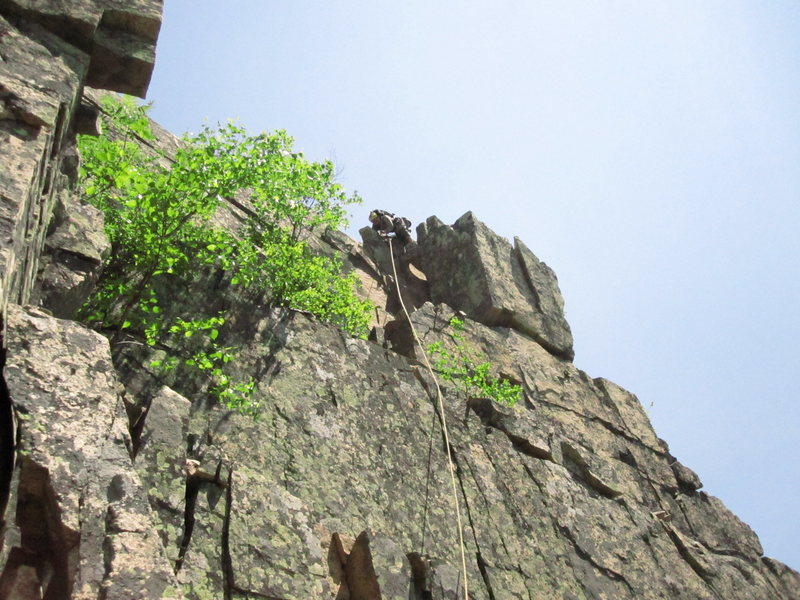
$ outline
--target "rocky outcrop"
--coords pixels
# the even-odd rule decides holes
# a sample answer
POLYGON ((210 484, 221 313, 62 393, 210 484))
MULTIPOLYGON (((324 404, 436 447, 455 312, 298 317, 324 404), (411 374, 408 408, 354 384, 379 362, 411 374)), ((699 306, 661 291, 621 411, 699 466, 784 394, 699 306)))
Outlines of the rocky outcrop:
POLYGON ((81 94, 85 84, 144 96, 153 67, 155 43, 160 28, 161 0, 60 2, 41 0, 7 0, 0 3, 0 178, 0 308, 9 302, 26 303, 32 293, 42 250, 56 201, 74 182, 75 171, 74 132, 79 120, 81 94))
POLYGON ((402 312, 401 301, 410 311, 430 300, 430 291, 426 276, 418 268, 420 254, 418 246, 413 242, 405 246, 393 239, 390 247, 388 238, 382 237, 370 227, 365 227, 359 231, 362 241, 362 253, 372 259, 374 266, 387 297, 382 307, 388 313, 393 315, 402 312), (396 259, 392 268, 392 256, 396 259))
POLYGON ((50 225, 39 267, 39 278, 31 301, 47 309, 56 317, 69 319, 74 318, 78 309, 90 295, 101 272, 103 261, 110 253, 110 243, 103 230, 103 215, 99 209, 80 202, 76 196, 65 191, 59 196, 50 225))
MULTIPOLYGON (((69 124, 68 116, 74 111, 78 102, 82 78, 88 65, 88 56, 49 32, 40 29, 35 40, 0 15, 0 91, 2 98, 0 129, 0 203, 0 303, 4 306, 7 301, 26 301, 32 290, 39 257, 57 192, 66 186, 61 168, 60 153, 72 143, 67 131, 69 124)), ((25 28, 35 28, 31 23, 25 23, 25 28)))
POLYGON ((471 318, 486 325, 509 327, 527 335, 556 355, 570 360, 574 357, 572 334, 563 312, 564 305, 554 272, 542 262, 516 237, 513 248, 507 240, 492 231, 469 211, 449 227, 433 216, 417 228, 421 265, 429 281, 432 302, 445 303, 464 312, 471 318))
POLYGON ((9 306, 6 343, 8 355, 4 375, 9 397, 20 422, 17 449, 18 462, 4 520, 3 569, 0 575, 0 598, 35 598, 181 598, 152 517, 145 490, 131 463, 126 419, 106 338, 77 324, 56 319, 44 313, 9 306), (29 594, 25 589, 37 590, 37 594, 29 594))
POLYGON ((123 442, 128 423, 120 408, 105 340, 77 325, 53 319, 42 313, 26 313, 13 305, 40 300, 62 315, 70 317, 92 286, 108 248, 97 214, 72 194, 78 167, 74 132, 92 130, 94 111, 82 109, 81 94, 87 83, 143 96, 150 76, 162 5, 160 0, 60 2, 45 0, 9 0, 0 2, 0 354, 6 378, 0 386, 0 558, 0 597, 9 599, 72 598, 145 598, 180 597, 167 591, 171 571, 158 561, 163 552, 145 500, 123 442))
POLYGON ((88 57, 85 81, 87 85, 143 97, 149 84, 155 58, 155 46, 161 24, 162 1, 158 0, 92 0, 77 2, 69 2, 33 0, 5 0, 2 9, 5 14, 18 17, 27 24, 38 26, 63 39, 88 57))
MULTIPOLYGON (((716 499, 698 490, 655 434, 637 398, 605 379, 592 379, 521 333, 465 320, 462 342, 492 359, 496 375, 523 383, 524 400, 511 410, 481 398, 464 398, 457 387, 443 388, 451 446, 443 448, 432 381, 416 361, 366 341, 351 339, 301 313, 271 311, 248 305, 241 329, 225 331, 226 339, 238 345, 237 372, 259 374, 257 396, 263 408, 257 420, 217 408, 188 411, 188 402, 171 392, 158 391, 148 414, 136 467, 146 482, 169 555, 181 564, 178 576, 189 598, 250 596, 273 598, 461 598, 463 593, 453 500, 450 495, 445 451, 455 459, 466 546, 471 598, 710 598, 797 598, 795 574, 785 577, 763 556, 757 537, 716 499), (182 464, 192 464, 192 473, 179 471, 182 464)), ((410 315, 423 343, 455 344, 446 327, 453 309, 428 303, 410 315)), ((410 347, 400 326, 388 338, 396 350, 410 347)))
MULTIPOLYGON (((590 378, 572 364, 572 341, 555 275, 518 240, 512 245, 468 213, 450 227, 432 217, 418 229, 419 245, 396 255, 396 282, 387 245, 366 228, 362 246, 335 231, 311 240, 318 251, 341 258, 362 283, 362 294, 377 304, 372 341, 352 338, 304 313, 270 308, 236 291, 224 272, 204 272, 169 296, 195 314, 227 313, 218 342, 237 351, 229 366, 231 379, 256 381, 257 419, 215 405, 202 382, 182 367, 160 372, 151 362, 180 349, 166 346, 154 350, 137 343, 114 344, 113 360, 106 339, 76 323, 19 305, 33 299, 60 316, 71 316, 91 286, 108 248, 97 215, 68 192, 75 177, 74 130, 89 131, 98 106, 92 93, 78 101, 85 82, 131 92, 146 86, 160 2, 58 2, 14 0, 0 3, 0 160, 0 277, 4 315, 3 382, 0 388, 0 597, 20 599, 213 599, 462 600, 467 583, 473 600, 540 599, 800 599, 800 575, 763 555, 757 535, 703 489, 699 476, 676 460, 653 430, 638 398, 608 380, 590 378), (454 353, 461 346, 491 362, 491 375, 522 385, 522 400, 512 408, 444 384, 440 415, 434 378, 421 364, 423 347, 435 342, 454 353), (458 527, 466 545, 466 581, 461 569, 458 527), (456 498, 451 494, 448 456, 455 463, 456 498), (464 329, 455 338, 449 321, 459 313, 464 329), (442 437, 442 419, 450 426, 449 444, 442 437), (456 502, 464 519, 455 521, 456 502)), ((217 214, 217 223, 235 230, 250 207, 236 197, 217 214)), ((167 162, 178 142, 162 131, 157 144, 167 162)))

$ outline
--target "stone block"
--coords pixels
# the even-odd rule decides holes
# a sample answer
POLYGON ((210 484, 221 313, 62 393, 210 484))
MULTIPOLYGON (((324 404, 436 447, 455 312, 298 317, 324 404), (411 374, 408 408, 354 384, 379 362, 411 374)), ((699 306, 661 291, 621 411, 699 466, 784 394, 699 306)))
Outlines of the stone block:
POLYGON ((563 312, 564 305, 554 272, 545 264, 537 259, 519 239, 512 245, 468 212, 449 227, 435 217, 431 217, 417 228, 420 265, 428 280, 433 303, 445 303, 458 310, 462 310, 471 318, 486 325, 509 327, 529 336, 555 355, 570 360, 574 357, 572 334, 563 312))

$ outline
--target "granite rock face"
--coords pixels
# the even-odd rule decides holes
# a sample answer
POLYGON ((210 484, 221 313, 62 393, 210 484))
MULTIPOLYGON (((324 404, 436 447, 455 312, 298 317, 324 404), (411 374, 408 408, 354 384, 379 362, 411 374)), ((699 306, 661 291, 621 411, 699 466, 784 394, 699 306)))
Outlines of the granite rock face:
POLYGON ((56 319, 44 313, 9 306, 6 342, 8 357, 3 373, 9 396, 20 421, 14 487, 4 516, 3 569, 0 578, 0 596, 7 598, 181 598, 153 519, 145 490, 130 461, 127 423, 106 338, 73 323, 56 319), (40 596, 21 593, 22 581, 42 591, 40 596))
POLYGON ((513 246, 468 212, 449 227, 433 216, 417 228, 421 266, 428 277, 432 302, 445 303, 465 312, 470 318, 490 326, 509 327, 527 335, 556 355, 568 359, 574 358, 572 334, 563 312, 564 303, 553 271, 536 257, 517 237, 513 246))
POLYGON ((60 195, 55 208, 40 262, 38 284, 35 288, 32 300, 50 311, 55 317, 73 319, 78 309, 88 298, 101 273, 104 258, 108 256, 111 248, 109 240, 103 231, 103 215, 99 209, 81 202, 72 194, 65 192, 60 195))
MULTIPOLYGON (((522 382, 525 398, 512 409, 483 398, 464 398, 458 388, 443 388, 451 447, 443 446, 432 380, 416 360, 366 341, 349 338, 303 314, 247 307, 239 329, 225 331, 226 339, 240 347, 236 370, 259 374, 256 394, 263 408, 257 420, 195 402, 195 410, 173 392, 157 391, 149 410, 137 460, 171 558, 180 564, 178 577, 188 598, 224 597, 228 593, 273 598, 463 598, 458 540, 445 451, 455 459, 471 599, 583 598, 742 598, 798 598, 798 574, 764 557, 756 535, 714 497, 692 488, 700 483, 679 464, 653 430, 637 398, 605 379, 593 379, 518 331, 465 320, 462 342, 493 359, 495 375, 522 382)), ((447 330, 452 308, 427 303, 410 316, 423 342, 455 343, 447 330)), ((408 349, 407 331, 397 326, 388 339, 396 350, 408 349)), ((142 380, 142 373, 129 367, 148 362, 141 357, 121 365, 123 377, 142 380)))
POLYGON ((0 396, 0 597, 9 599, 74 598, 146 598, 181 597, 172 583, 148 505, 126 451, 127 419, 119 402, 106 341, 76 324, 57 320, 39 312, 28 313, 14 305, 42 301, 64 316, 71 315, 92 286, 108 248, 97 213, 72 195, 78 166, 74 132, 92 130, 81 104, 82 90, 87 82, 143 96, 151 73, 155 40, 160 26, 161 0, 89 0, 85 1, 9 0, 0 2, 0 352, 5 370, 0 396))
POLYGON ((419 248, 414 242, 405 247, 393 239, 390 247, 388 238, 382 238, 370 227, 365 227, 359 231, 362 241, 362 253, 371 259, 379 276, 381 285, 388 298, 382 308, 391 315, 401 312, 401 298, 408 310, 413 310, 430 300, 430 290, 426 277, 419 269, 419 248), (392 256, 396 257, 394 270, 392 266, 392 256), (400 295, 398 297, 398 283, 400 295))
POLYGON ((3 306, 9 301, 25 302, 29 298, 38 266, 38 260, 58 190, 67 186, 62 172, 60 154, 72 144, 66 130, 70 124, 67 117, 76 107, 83 75, 88 65, 88 56, 47 31, 39 30, 37 38, 29 37, 0 14, 0 54, 5 58, 0 64, 0 89, 3 117, 0 122, 0 200, 0 302, 3 306))
POLYGON ((0 166, 0 309, 9 302, 26 303, 31 297, 42 251, 57 198, 74 183, 75 167, 74 132, 79 120, 81 96, 84 84, 144 96, 153 66, 155 43, 160 28, 161 0, 138 0, 132 3, 113 0, 72 0, 68 2, 43 0, 6 0, 0 3, 0 166))
POLYGON ((162 0, 72 0, 67 2, 48 0, 5 0, 2 7, 4 13, 21 19, 53 33, 89 56, 86 84, 93 86, 143 97, 149 84, 155 58, 155 46, 161 24, 162 0))

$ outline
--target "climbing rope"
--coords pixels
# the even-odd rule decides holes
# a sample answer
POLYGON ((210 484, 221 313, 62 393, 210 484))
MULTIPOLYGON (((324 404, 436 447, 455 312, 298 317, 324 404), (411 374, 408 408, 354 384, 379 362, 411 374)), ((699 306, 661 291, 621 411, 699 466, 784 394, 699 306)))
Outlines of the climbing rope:
POLYGON ((458 498, 458 488, 455 476, 455 469, 450 451, 450 443, 441 390, 438 381, 432 368, 426 352, 417 334, 412 321, 403 301, 396 269, 393 249, 392 238, 388 238, 394 279, 398 298, 402 309, 410 326, 414 340, 420 349, 426 366, 435 385, 437 396, 438 408, 440 415, 452 487, 452 491, 457 523, 464 585, 464 600, 468 600, 468 582, 466 564, 465 546, 463 536, 463 530, 458 498))

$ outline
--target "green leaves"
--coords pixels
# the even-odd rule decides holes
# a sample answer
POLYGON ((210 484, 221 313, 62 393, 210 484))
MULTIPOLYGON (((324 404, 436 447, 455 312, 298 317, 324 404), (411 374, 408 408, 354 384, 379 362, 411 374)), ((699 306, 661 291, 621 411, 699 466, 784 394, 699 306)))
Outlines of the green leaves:
MULTIPOLYGON (((113 331, 112 344, 123 334, 138 336, 149 346, 158 347, 169 341, 177 348, 193 349, 181 359, 184 365, 209 379, 208 391, 223 404, 248 413, 254 405, 252 382, 234 382, 222 371, 236 353, 219 342, 226 315, 183 315, 168 290, 187 285, 205 268, 226 270, 232 285, 257 292, 268 304, 305 310, 353 335, 366 337, 371 305, 355 296, 355 276, 345 276, 341 262, 314 253, 307 242, 311 233, 346 225, 346 205, 361 202, 356 193, 348 196, 335 180, 332 162, 311 162, 292 149, 293 139, 283 131, 249 136, 244 129, 232 123, 188 137, 172 158, 144 148, 140 141, 154 139, 145 107, 126 97, 104 96, 101 101, 105 134, 97 137, 79 136, 81 157, 80 184, 85 198, 104 212, 112 253, 94 293, 82 310, 83 318, 98 328, 113 331), (215 225, 214 218, 223 200, 237 195, 253 208, 236 234, 215 225)), ((175 356, 156 363, 155 368, 174 369, 175 356)))
MULTIPOLYGON (((371 305, 355 296, 355 278, 343 275, 342 262, 315 254, 306 242, 312 232, 347 225, 345 205, 361 202, 357 195, 347 196, 339 184, 334 182, 334 167, 329 161, 318 163, 310 162, 292 149, 293 139, 283 131, 247 137, 243 129, 229 123, 215 131, 207 128, 188 141, 201 149, 206 161, 218 161, 213 167, 205 163, 205 172, 215 180, 228 182, 235 189, 247 191, 253 210, 246 218, 240 237, 227 241, 229 266, 232 272, 232 283, 263 294, 270 304, 308 311, 322 320, 337 325, 352 335, 366 337, 371 305)), ((215 253, 220 247, 211 243, 205 249, 215 253)))
POLYGON ((470 348, 464 338, 464 321, 453 316, 449 323, 452 329, 450 335, 454 343, 454 352, 449 351, 442 342, 437 341, 427 345, 426 352, 434 358, 434 367, 441 375, 444 380, 461 386, 466 399, 477 397, 489 398, 499 403, 512 406, 521 399, 522 387, 507 380, 491 377, 492 364, 481 354, 470 348))

